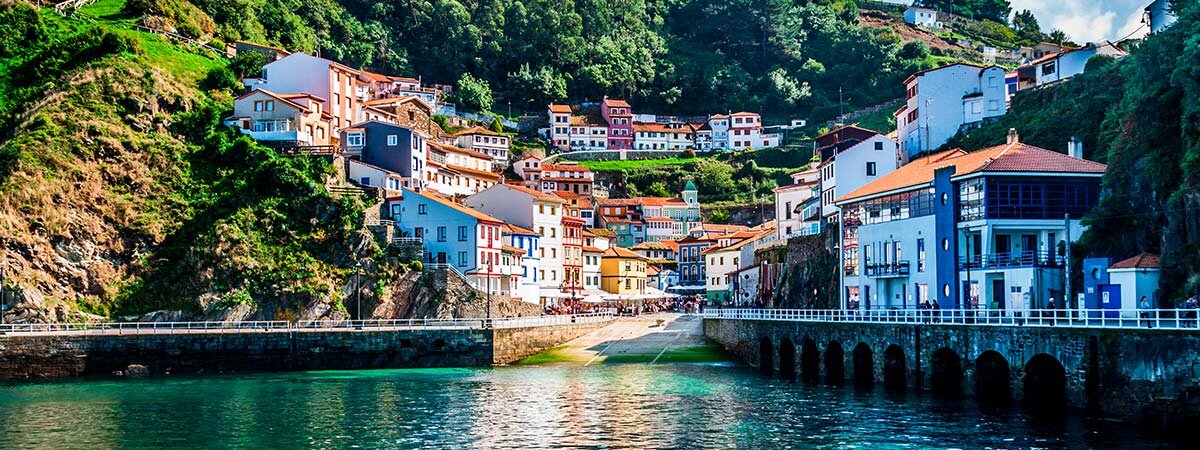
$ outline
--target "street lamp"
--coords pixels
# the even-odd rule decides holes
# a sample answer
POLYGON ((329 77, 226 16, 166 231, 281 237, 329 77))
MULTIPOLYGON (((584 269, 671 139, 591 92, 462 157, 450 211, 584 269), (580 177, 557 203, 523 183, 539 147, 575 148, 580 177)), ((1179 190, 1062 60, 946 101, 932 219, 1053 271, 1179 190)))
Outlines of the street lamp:
POLYGON ((362 317, 361 306, 361 275, 362 261, 356 261, 356 291, 355 289, 356 299, 357 317, 360 321, 364 319, 362 317))

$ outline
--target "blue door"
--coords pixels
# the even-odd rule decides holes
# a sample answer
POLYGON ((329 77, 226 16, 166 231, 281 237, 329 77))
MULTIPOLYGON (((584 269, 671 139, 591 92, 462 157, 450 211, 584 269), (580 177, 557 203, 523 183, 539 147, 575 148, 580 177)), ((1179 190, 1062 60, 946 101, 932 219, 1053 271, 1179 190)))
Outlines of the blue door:
POLYGON ((1119 310, 1122 304, 1121 297, 1121 286, 1114 284, 1104 284, 1098 286, 1100 293, 1100 306, 1104 311, 1104 318, 1115 318, 1119 317, 1119 310))

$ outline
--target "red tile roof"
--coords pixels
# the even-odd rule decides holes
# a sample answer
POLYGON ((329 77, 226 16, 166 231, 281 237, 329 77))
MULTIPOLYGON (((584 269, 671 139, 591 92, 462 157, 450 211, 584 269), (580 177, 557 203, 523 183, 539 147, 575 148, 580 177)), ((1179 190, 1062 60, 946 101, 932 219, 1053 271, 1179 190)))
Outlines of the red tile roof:
POLYGON ((541 235, 534 231, 521 227, 511 224, 506 224, 506 232, 511 234, 530 235, 541 235))
POLYGON ((502 175, 497 173, 455 165, 447 164, 445 168, 458 172, 463 173, 493 181, 498 181, 502 175))
POLYGON ((630 104, 624 100, 612 99, 605 98, 603 103, 611 107, 618 107, 631 108, 630 104))
POLYGON ((475 135, 477 134, 484 135, 507 137, 505 134, 498 132, 493 131, 489 129, 478 126, 475 126, 458 131, 452 135, 454 136, 475 135))
POLYGON ((1032 172, 1061 173, 1103 174, 1106 169, 1104 164, 1071 157, 1061 153, 1017 142, 991 147, 969 153, 961 149, 948 150, 918 159, 853 191, 836 201, 843 202, 901 189, 929 185, 937 169, 952 166, 956 168, 955 176, 977 173, 1032 172))
POLYGON ((570 114, 572 111, 570 105, 558 104, 550 104, 548 109, 552 112, 557 113, 563 113, 570 114))
POLYGON ((468 215, 479 220, 503 224, 506 222, 476 210, 454 202, 450 199, 429 191, 423 191, 416 194, 427 198, 450 208, 468 215))
POLYGON ((1161 268, 1158 255, 1150 253, 1143 253, 1133 257, 1116 263, 1110 266, 1109 269, 1157 269, 1161 268))
POLYGON ((503 186, 511 189, 520 192, 530 195, 540 200, 561 203, 565 203, 565 200, 559 197, 539 191, 522 186, 513 184, 504 184, 503 186))
POLYGON ((624 248, 613 246, 603 252, 603 257, 629 258, 634 259, 644 260, 645 258, 634 252, 624 248))

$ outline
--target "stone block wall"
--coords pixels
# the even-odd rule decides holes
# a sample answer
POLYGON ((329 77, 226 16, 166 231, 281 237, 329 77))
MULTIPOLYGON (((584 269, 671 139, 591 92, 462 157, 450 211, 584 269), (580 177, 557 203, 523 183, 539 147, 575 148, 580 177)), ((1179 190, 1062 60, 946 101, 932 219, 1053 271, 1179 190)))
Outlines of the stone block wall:
POLYGON ((6 336, 0 339, 0 379, 27 378, 45 378, 111 374, 124 371, 132 365, 142 366, 152 374, 213 372, 471 366, 491 365, 491 333, 485 330, 340 331, 314 331, 250 331, 160 335, 44 336, 6 336))
POLYGON ((495 330, 492 363, 497 364, 510 364, 537 353, 564 343, 606 326, 609 322, 532 327, 495 330))
POLYGON ((844 372, 847 382, 854 375, 854 349, 861 344, 870 352, 872 382, 883 381, 886 350, 893 345, 902 351, 907 386, 924 390, 932 388, 933 356, 938 350, 949 349, 961 361, 961 391, 968 396, 976 394, 976 361, 984 352, 993 351, 1002 356, 1009 367, 1008 382, 1012 399, 1022 400, 1027 365, 1036 355, 1048 355, 1061 365, 1065 373, 1067 402, 1070 406, 1133 421, 1160 423, 1164 426, 1181 423, 1200 424, 1200 330, 1111 329, 945 325, 900 325, 841 323, 808 323, 775 321, 706 319, 704 325, 706 335, 749 364, 759 366, 764 362, 764 341, 770 344, 772 370, 783 372, 779 364, 789 350, 794 354, 792 373, 803 378, 805 342, 811 341, 810 351, 817 351, 819 378, 827 382, 826 352, 834 345, 842 347, 844 372))

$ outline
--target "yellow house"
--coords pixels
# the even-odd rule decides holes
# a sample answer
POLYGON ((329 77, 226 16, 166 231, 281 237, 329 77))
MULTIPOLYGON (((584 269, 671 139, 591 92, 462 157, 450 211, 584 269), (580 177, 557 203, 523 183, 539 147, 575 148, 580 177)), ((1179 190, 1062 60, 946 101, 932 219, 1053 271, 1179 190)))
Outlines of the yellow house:
POLYGON ((647 268, 646 259, 640 255, 624 248, 612 246, 603 252, 601 262, 601 289, 612 294, 623 295, 640 295, 646 292, 647 279, 646 274, 647 268))

